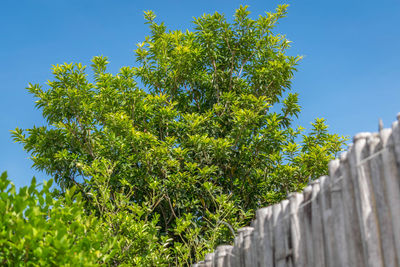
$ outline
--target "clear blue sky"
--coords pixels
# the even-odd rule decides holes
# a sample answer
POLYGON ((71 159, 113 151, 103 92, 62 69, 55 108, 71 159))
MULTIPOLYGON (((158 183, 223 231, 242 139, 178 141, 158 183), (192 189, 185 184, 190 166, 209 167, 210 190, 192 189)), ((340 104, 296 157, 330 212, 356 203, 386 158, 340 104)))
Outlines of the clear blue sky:
MULTIPOLYGON (((44 84, 51 76, 50 68, 52 64, 67 62, 80 62, 87 65, 93 56, 104 55, 109 57, 111 71, 116 72, 120 67, 135 64, 133 53, 136 43, 141 42, 148 32, 143 19, 143 11, 151 9, 156 12, 159 20, 166 22, 170 29, 191 29, 191 18, 216 11, 225 13, 229 18, 240 4, 249 5, 254 17, 267 11, 272 11, 281 1, 256 0, 252 1, 220 0, 186 1, 150 0, 146 1, 60 0, 54 1, 46 0, 16 1, 6 0, 1 2, 0 17, 0 86, 1 94, 0 117, 0 172, 7 170, 10 177, 17 186, 27 185, 34 175, 41 181, 48 177, 31 169, 31 162, 28 154, 24 152, 21 145, 13 143, 9 131, 17 127, 26 128, 44 124, 40 111, 35 109, 33 99, 25 89, 29 82, 44 84)), ((388 128, 400 110, 400 0, 351 0, 322 1, 318 0, 302 0, 285 2, 290 4, 288 17, 281 21, 277 31, 286 35, 294 43, 290 53, 305 56, 294 79, 293 90, 300 93, 300 104, 304 108, 297 124, 306 126, 316 117, 326 118, 332 132, 350 136, 363 131, 376 131, 380 117, 388 128)))

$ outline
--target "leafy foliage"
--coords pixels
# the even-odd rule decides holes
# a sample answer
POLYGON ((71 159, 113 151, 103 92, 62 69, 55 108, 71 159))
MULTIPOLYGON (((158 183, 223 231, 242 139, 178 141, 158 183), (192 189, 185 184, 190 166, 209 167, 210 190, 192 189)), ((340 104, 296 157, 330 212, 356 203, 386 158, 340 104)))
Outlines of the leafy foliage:
MULTIPOLYGON (((160 231, 154 234, 159 238, 171 238, 169 264, 187 265, 199 258, 218 244, 230 242, 233 237, 228 225, 235 229, 249 222, 256 208, 280 201, 290 192, 301 190, 310 180, 327 172, 327 164, 342 147, 346 139, 329 133, 323 119, 316 119, 309 133, 304 133, 304 128, 292 126, 301 109, 298 103, 298 94, 289 92, 293 73, 300 58, 286 55, 290 42, 282 35, 272 33, 277 21, 285 16, 287 5, 281 5, 275 11, 252 20, 246 7, 239 7, 231 23, 221 14, 205 15, 194 20, 194 31, 168 31, 164 23, 157 23, 153 11, 145 12, 145 19, 152 33, 135 50, 138 67, 122 67, 117 75, 106 72, 107 58, 100 56, 92 59, 93 80, 87 77, 85 67, 80 64, 53 65, 54 80, 48 82, 47 90, 39 85, 30 85, 28 89, 36 98, 37 107, 41 109, 49 125, 24 130, 16 129, 13 133, 15 140, 23 144, 25 149, 31 153, 35 167, 53 176, 63 190, 77 185, 83 193, 93 190, 93 184, 107 181, 111 202, 91 204, 99 211, 123 195, 129 198, 129 203, 148 208, 147 220, 157 220, 160 231), (96 171, 100 163, 108 167, 100 174, 96 171), (137 78, 145 86, 145 90, 137 88, 137 78), (127 186, 135 193, 129 195, 122 188, 127 186)), ((113 216, 112 222, 118 225, 124 222, 113 216)))
POLYGON ((87 209, 81 193, 77 193, 76 187, 71 187, 61 196, 55 191, 50 191, 52 180, 45 182, 39 191, 34 177, 30 186, 21 188, 16 192, 15 187, 9 180, 6 173, 2 173, 0 180, 0 227, 0 262, 2 266, 96 266, 106 264, 111 266, 118 265, 131 266, 132 263, 139 266, 165 266, 167 254, 165 247, 161 245, 162 241, 157 239, 157 233, 156 220, 152 221, 144 220, 148 208, 129 203, 125 203, 127 199, 124 194, 119 194, 119 199, 111 203, 108 197, 110 190, 103 186, 99 187, 96 191, 91 191, 90 195, 94 203, 101 203, 101 216, 96 215, 96 209, 87 209))

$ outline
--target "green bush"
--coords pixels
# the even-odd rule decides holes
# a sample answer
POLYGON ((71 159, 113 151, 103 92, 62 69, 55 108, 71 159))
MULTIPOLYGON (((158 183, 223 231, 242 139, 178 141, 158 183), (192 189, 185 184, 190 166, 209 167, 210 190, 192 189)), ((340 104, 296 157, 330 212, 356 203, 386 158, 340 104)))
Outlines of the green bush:
POLYGON ((109 208, 101 211, 101 216, 96 216, 95 209, 86 209, 81 193, 77 193, 76 187, 67 190, 61 195, 56 191, 49 190, 53 180, 43 184, 39 190, 34 178, 30 186, 21 188, 16 192, 15 187, 7 178, 7 173, 2 173, 0 181, 0 231, 0 263, 4 266, 96 266, 105 264, 112 266, 118 265, 155 266, 163 266, 165 262, 165 249, 156 237, 157 233, 156 221, 149 222, 141 219, 146 209, 133 204, 125 205, 123 199, 114 202, 113 206, 107 205, 107 200, 101 194, 109 194, 105 187, 101 188, 102 193, 90 194, 96 202, 101 202, 109 208))

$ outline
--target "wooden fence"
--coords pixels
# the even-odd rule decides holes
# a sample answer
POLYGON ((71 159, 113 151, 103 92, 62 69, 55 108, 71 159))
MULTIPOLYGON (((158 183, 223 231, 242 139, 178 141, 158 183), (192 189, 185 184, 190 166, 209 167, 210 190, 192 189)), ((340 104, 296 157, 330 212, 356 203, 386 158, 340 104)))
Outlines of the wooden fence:
POLYGON ((323 176, 305 188, 302 193, 293 193, 285 200, 277 204, 256 210, 256 218, 250 226, 239 229, 233 246, 222 245, 217 247, 214 253, 207 254, 204 260, 194 265, 198 267, 249 266, 275 266, 279 267, 304 266, 400 266, 400 113, 390 129, 384 129, 377 133, 360 133, 354 137, 352 146, 337 159, 329 163, 329 176, 323 176))

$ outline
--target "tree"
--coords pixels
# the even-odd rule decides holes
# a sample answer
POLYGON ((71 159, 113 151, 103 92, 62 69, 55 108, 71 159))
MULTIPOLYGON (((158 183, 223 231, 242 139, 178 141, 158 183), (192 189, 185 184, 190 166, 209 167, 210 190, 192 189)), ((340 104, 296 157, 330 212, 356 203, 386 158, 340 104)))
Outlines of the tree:
MULTIPOLYGON (((53 66, 54 80, 48 83, 48 89, 32 84, 27 88, 36 98, 37 107, 41 109, 49 125, 24 130, 16 129, 13 133, 15 140, 23 144, 25 149, 31 153, 34 167, 51 175, 63 190, 77 185, 83 193, 94 190, 92 179, 100 179, 100 175, 94 175, 95 166, 102 162, 108 165, 109 185, 114 193, 109 196, 113 202, 126 183, 135 191, 129 198, 133 204, 151 203, 149 218, 159 218, 160 235, 170 238, 171 263, 184 265, 195 261, 218 244, 232 241, 233 236, 228 226, 235 229, 248 223, 257 208, 278 202, 290 192, 302 190, 310 180, 327 173, 327 164, 344 145, 345 139, 335 134, 329 134, 324 119, 316 119, 309 133, 304 133, 304 128, 292 126, 301 109, 298 103, 298 94, 290 92, 291 80, 300 57, 285 54, 291 43, 283 35, 272 32, 278 20, 286 15, 287 5, 281 5, 273 12, 252 20, 246 7, 237 8, 233 22, 228 22, 223 14, 215 13, 194 19, 194 31, 168 31, 164 23, 157 23, 153 11, 145 12, 145 19, 152 33, 135 50, 138 67, 121 67, 119 74, 113 75, 106 71, 107 58, 99 56, 92 59, 93 79, 89 79, 84 66, 75 63, 53 66), (141 81, 145 89, 139 89, 136 81, 141 81)), ((89 204, 94 201, 86 195, 89 204)))

